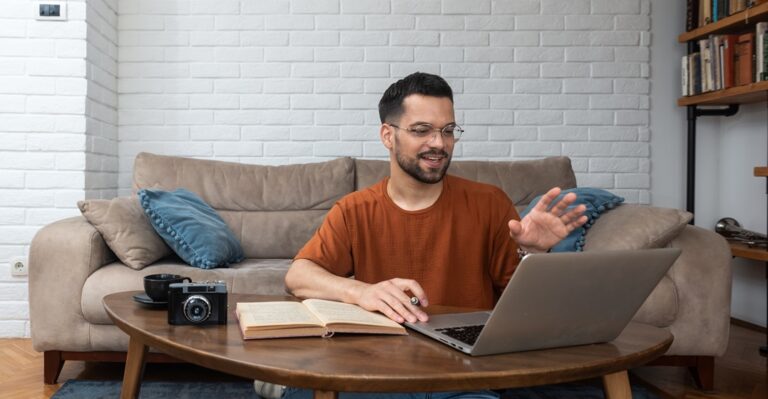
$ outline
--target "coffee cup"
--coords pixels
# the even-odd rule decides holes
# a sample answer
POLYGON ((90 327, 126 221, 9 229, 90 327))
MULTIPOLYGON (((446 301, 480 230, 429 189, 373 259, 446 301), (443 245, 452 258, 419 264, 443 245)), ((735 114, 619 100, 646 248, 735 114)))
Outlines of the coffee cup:
POLYGON ((155 302, 168 302, 169 285, 173 283, 181 283, 185 281, 191 282, 191 278, 174 274, 154 274, 152 275, 148 275, 144 277, 144 288, 147 295, 155 302))

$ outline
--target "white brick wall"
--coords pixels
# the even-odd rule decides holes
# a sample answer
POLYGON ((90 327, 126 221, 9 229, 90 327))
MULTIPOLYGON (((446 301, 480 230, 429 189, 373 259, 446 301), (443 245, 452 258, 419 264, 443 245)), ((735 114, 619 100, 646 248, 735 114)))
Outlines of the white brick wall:
POLYGON ((133 157, 140 151, 265 164, 308 162, 347 156, 382 158, 388 156, 378 139, 376 103, 383 90, 395 80, 417 70, 440 74, 448 79, 456 93, 457 119, 468 131, 456 149, 456 158, 505 160, 570 155, 580 185, 603 187, 624 196, 631 202, 650 202, 649 59, 650 28, 649 0, 279 0, 167 1, 69 0, 69 21, 43 22, 32 20, 29 0, 5 0, 0 19, 0 306, 15 318, 0 320, 0 336, 27 336, 26 280, 9 276, 8 258, 27 254, 30 236, 43 224, 76 212, 75 201, 85 197, 110 197, 129 193, 133 157))
POLYGON ((280 163, 319 160, 348 155, 376 158, 387 154, 379 148, 375 107, 381 92, 394 80, 418 69, 443 75, 455 86, 458 116, 469 131, 455 152, 462 158, 504 159, 536 157, 546 155, 569 155, 586 169, 578 172, 580 180, 632 193, 631 198, 648 200, 648 171, 639 170, 640 159, 648 159, 648 35, 650 24, 648 0, 556 0, 442 1, 287 0, 272 2, 229 1, 214 10, 186 5, 120 4, 119 117, 120 194, 129 192, 132 158, 141 150, 250 162, 280 163), (192 142, 193 146, 175 145, 179 141, 192 142))
POLYGON ((53 221, 78 214, 74 201, 85 196, 86 96, 86 1, 69 0, 67 21, 37 21, 32 18, 33 4, 27 0, 4 0, 0 20, 0 312, 0 337, 20 337, 29 336, 27 278, 10 276, 10 259, 18 256, 27 257, 31 239, 40 227, 53 221))

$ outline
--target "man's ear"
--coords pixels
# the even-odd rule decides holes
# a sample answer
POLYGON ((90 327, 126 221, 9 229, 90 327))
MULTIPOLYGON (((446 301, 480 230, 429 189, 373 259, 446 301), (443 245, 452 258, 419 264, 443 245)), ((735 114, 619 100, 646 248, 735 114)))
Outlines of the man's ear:
POLYGON ((382 142, 388 150, 393 150, 393 144, 394 136, 393 138, 394 129, 390 126, 386 124, 382 123, 380 127, 380 138, 382 142))

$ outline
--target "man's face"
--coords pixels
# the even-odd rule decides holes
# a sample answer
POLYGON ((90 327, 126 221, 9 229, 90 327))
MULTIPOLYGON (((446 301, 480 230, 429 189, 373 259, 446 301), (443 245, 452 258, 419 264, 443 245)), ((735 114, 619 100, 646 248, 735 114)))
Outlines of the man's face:
POLYGON ((404 112, 397 124, 400 128, 393 128, 393 143, 392 150, 399 167, 410 176, 422 183, 433 184, 440 182, 443 178, 449 166, 454 146, 454 139, 446 139, 436 130, 455 123, 453 104, 449 98, 427 96, 415 94, 407 97, 403 100, 404 112), (426 137, 422 139, 406 129, 423 129, 431 126, 432 132, 426 137))

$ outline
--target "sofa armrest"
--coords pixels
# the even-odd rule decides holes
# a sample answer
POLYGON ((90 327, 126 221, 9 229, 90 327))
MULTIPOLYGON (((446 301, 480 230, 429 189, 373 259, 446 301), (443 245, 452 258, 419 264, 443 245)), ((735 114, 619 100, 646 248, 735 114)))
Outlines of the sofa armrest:
POLYGON ((585 250, 620 250, 667 247, 681 248, 682 253, 656 289, 651 294, 635 316, 636 320, 668 328, 675 338, 667 354, 674 355, 718 356, 725 352, 728 340, 730 320, 731 260, 730 250, 724 238, 714 232, 687 224, 693 215, 681 210, 638 205, 625 204, 603 214, 587 232, 585 250))
POLYGON ((79 216, 58 221, 45 226, 37 232, 31 243, 29 257, 29 291, 31 334, 34 349, 39 351, 54 350, 87 350, 89 346, 89 327, 82 314, 81 299, 83 286, 87 278, 100 267, 115 260, 115 256, 110 250, 97 230, 83 217, 79 216))
POLYGON ((726 240, 715 232, 689 225, 676 237, 670 242, 668 246, 682 249, 682 254, 669 270, 668 275, 674 282, 678 297, 678 312, 674 323, 669 327, 675 339, 667 354, 676 355, 720 356, 725 352, 729 340, 732 284, 730 248, 726 240))

